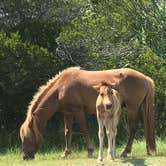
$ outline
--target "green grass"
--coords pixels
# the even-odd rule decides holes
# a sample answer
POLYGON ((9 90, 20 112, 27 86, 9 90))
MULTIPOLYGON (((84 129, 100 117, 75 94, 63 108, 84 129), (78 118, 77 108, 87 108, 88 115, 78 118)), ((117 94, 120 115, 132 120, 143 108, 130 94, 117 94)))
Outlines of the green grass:
POLYGON ((87 152, 84 150, 78 150, 74 149, 72 155, 70 156, 66 159, 61 159, 62 150, 58 150, 58 151, 53 148, 48 152, 37 152, 35 160, 29 161, 23 161, 21 152, 19 148, 9 150, 4 153, 0 153, 0 166, 58 166, 62 165, 67 166, 94 166, 103 165, 108 166, 106 165, 117 166, 142 166, 146 165, 151 166, 166 166, 166 141, 165 141, 158 139, 157 144, 157 155, 155 156, 148 157, 146 154, 145 144, 144 141, 140 141, 136 142, 135 140, 133 147, 132 152, 128 157, 124 159, 119 157, 121 152, 124 147, 125 146, 118 147, 117 150, 117 159, 114 161, 108 161, 106 158, 107 149, 105 147, 104 156, 104 160, 102 164, 98 164, 97 161, 98 150, 96 149, 94 153, 94 157, 92 158, 88 158, 87 156, 87 152))

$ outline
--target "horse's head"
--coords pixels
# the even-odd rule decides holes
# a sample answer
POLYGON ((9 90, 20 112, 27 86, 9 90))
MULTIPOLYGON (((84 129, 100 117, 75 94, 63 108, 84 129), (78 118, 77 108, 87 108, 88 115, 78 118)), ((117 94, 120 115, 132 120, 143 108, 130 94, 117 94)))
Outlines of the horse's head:
POLYGON ((114 98, 115 90, 113 89, 115 85, 116 84, 110 84, 106 82, 102 82, 102 83, 96 86, 93 87, 97 90, 99 94, 97 100, 98 103, 96 104, 102 104, 104 106, 104 110, 107 111, 111 112, 111 111, 113 107, 114 98))
POLYGON ((25 160, 34 159, 34 156, 38 149, 39 145, 39 136, 37 135, 38 131, 38 129, 37 129, 33 118, 32 118, 29 120, 26 119, 24 123, 22 125, 20 129, 20 134, 22 145, 23 159, 25 160))

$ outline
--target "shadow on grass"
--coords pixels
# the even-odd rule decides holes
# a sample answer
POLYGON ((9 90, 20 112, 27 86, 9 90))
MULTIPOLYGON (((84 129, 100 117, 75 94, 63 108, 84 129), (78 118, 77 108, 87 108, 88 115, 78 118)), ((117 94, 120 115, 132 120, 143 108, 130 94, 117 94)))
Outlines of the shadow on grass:
POLYGON ((145 159, 141 158, 125 158, 127 159, 122 159, 122 163, 125 163, 123 164, 127 163, 126 164, 129 163, 133 165, 134 166, 148 166, 146 165, 145 164, 145 159))

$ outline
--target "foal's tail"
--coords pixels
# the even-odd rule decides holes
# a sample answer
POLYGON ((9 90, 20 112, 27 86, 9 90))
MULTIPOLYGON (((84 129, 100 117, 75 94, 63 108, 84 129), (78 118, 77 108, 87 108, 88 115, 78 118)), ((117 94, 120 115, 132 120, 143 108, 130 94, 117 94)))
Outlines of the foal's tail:
POLYGON ((146 77, 147 83, 147 93, 144 100, 143 104, 144 110, 143 116, 144 122, 145 134, 146 140, 147 152, 149 155, 154 154, 156 153, 156 149, 155 136, 155 124, 154 101, 154 96, 155 86, 153 81, 150 77, 146 77))

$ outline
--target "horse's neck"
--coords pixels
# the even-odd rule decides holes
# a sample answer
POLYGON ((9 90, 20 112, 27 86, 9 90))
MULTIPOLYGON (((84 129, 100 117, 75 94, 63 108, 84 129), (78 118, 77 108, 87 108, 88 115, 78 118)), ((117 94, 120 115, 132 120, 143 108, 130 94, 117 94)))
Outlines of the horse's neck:
POLYGON ((35 110, 35 115, 36 113, 41 120, 41 121, 45 121, 44 122, 50 119, 56 111, 58 111, 59 102, 58 97, 58 91, 53 89, 50 89, 50 90, 43 98, 39 103, 36 109, 35 110))
POLYGON ((37 122, 38 128, 42 130, 44 129, 46 124, 50 117, 49 118, 46 111, 48 111, 44 109, 40 109, 36 112, 34 112, 34 117, 37 122))

